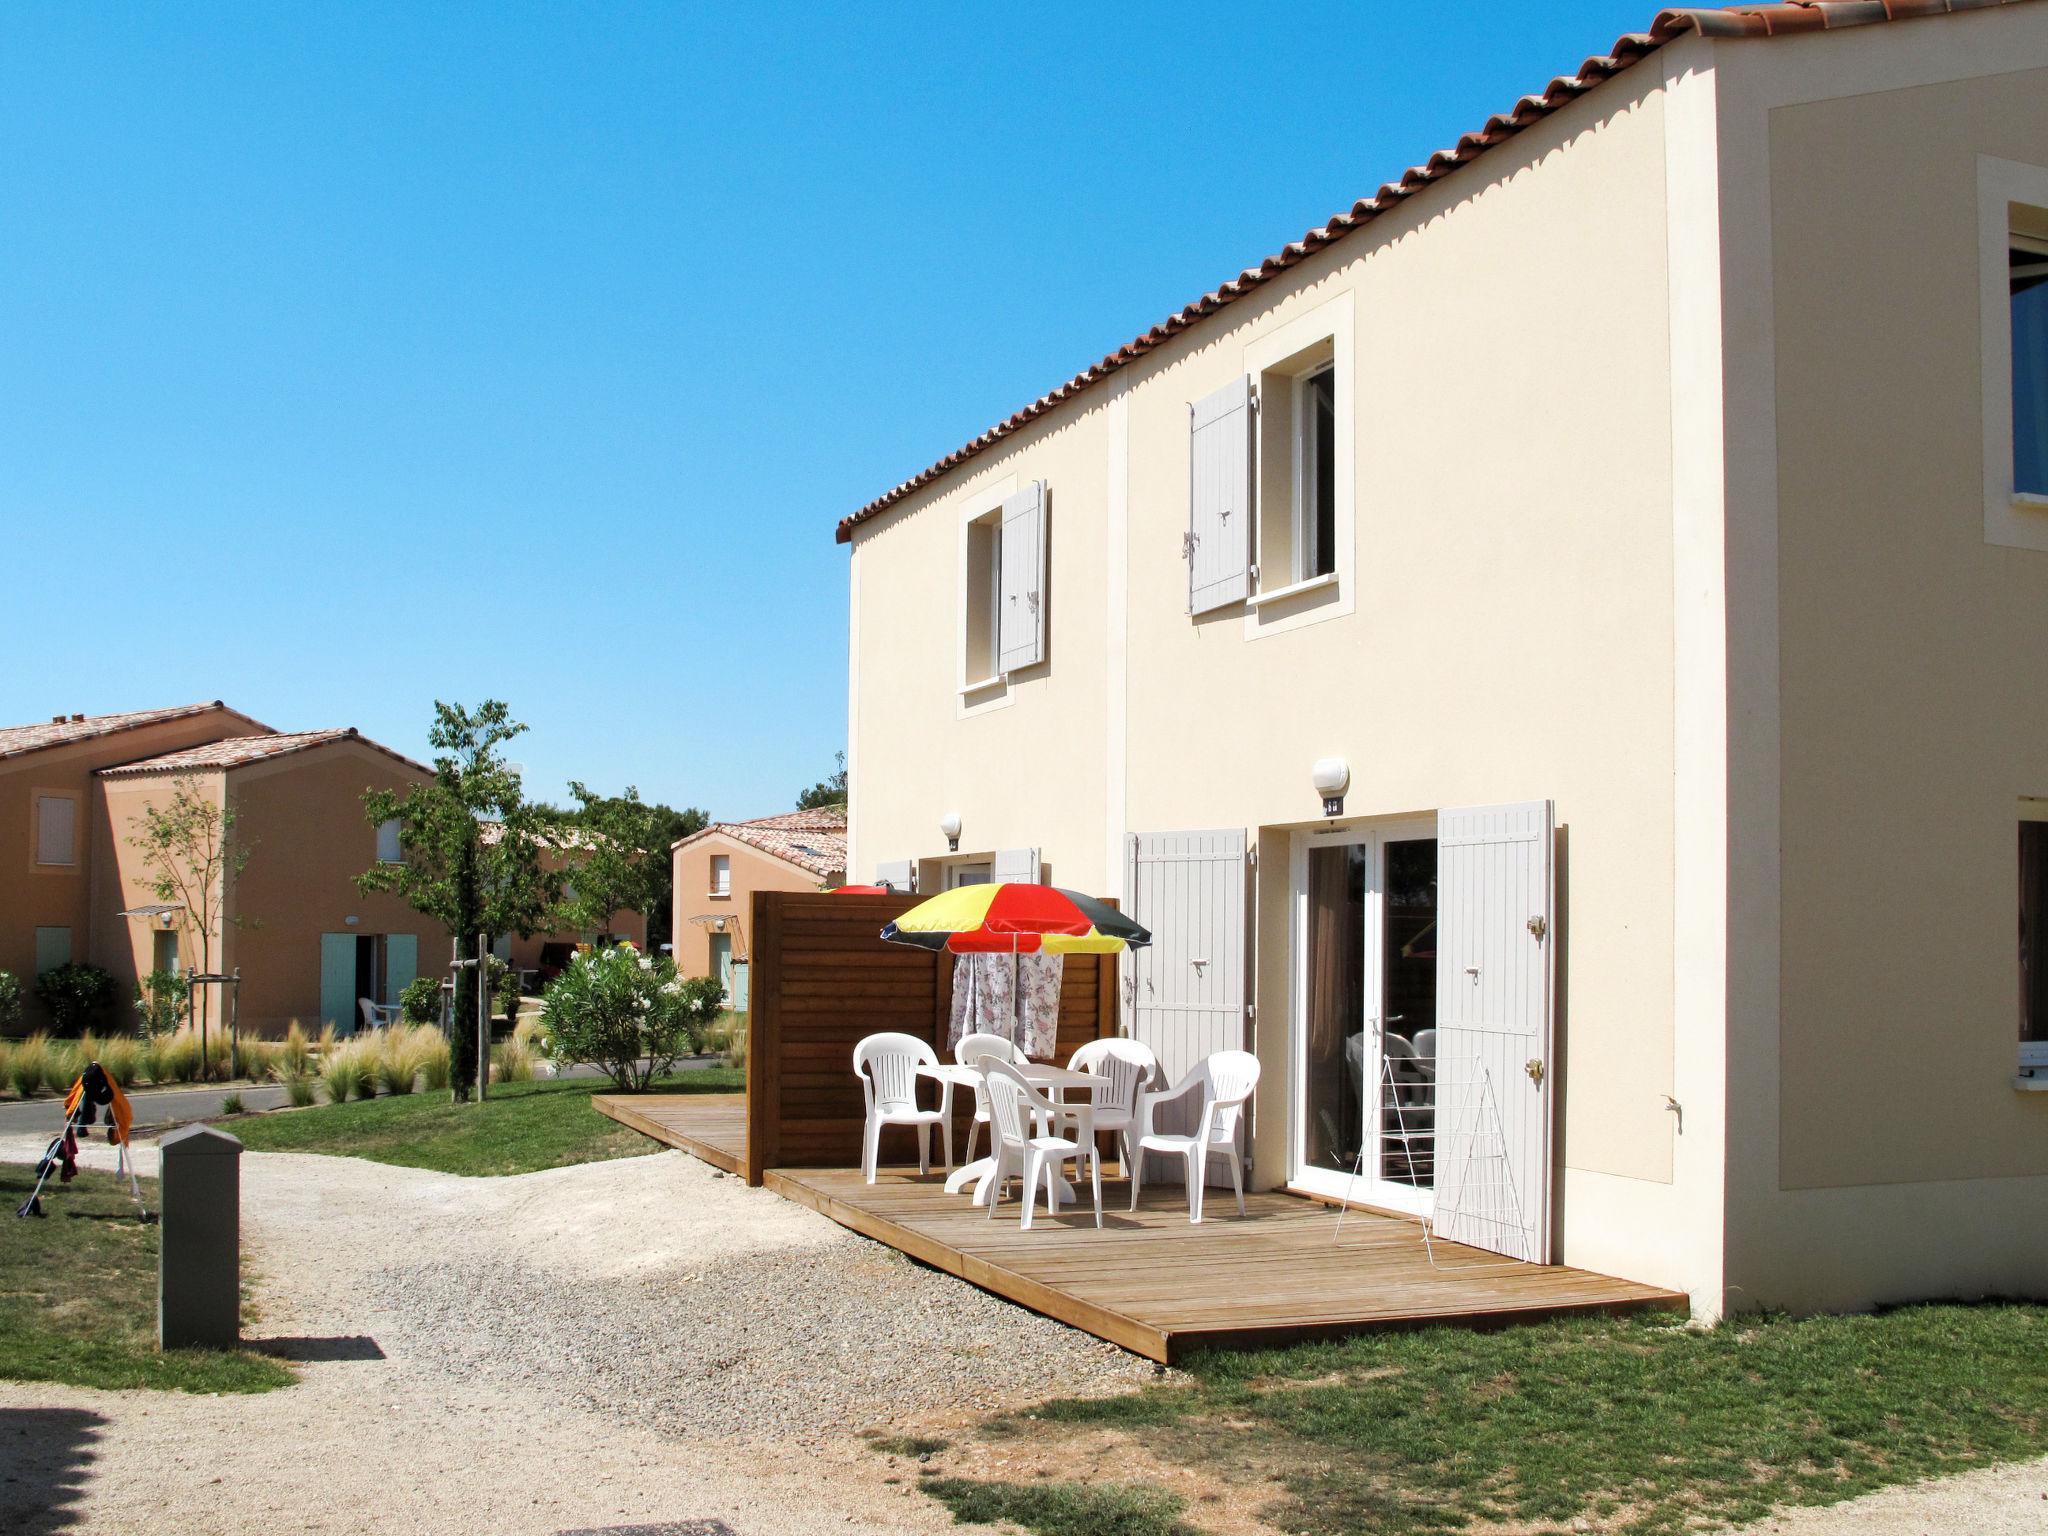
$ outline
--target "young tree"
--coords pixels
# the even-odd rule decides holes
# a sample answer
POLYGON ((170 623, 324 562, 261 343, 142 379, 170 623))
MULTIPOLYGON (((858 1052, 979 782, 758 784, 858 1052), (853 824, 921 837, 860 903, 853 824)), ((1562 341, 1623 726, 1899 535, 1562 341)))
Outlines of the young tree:
MULTIPOLYGON (((369 791, 362 797, 370 824, 398 821, 402 860, 378 864, 356 879, 363 892, 392 891, 448 929, 460 956, 473 959, 479 933, 490 943, 505 933, 524 937, 552 925, 562 886, 561 875, 542 867, 561 817, 549 807, 526 801, 519 778, 499 749, 527 728, 511 719, 507 704, 491 699, 473 711, 437 701, 429 741, 435 749, 435 779, 405 792, 369 791)), ((473 967, 457 971, 450 1078, 457 1102, 468 1101, 477 1080, 477 987, 487 982, 473 967)))
POLYGON ((608 928, 613 913, 630 910, 646 918, 648 950, 654 954, 669 937, 673 872, 670 849, 675 841, 709 824, 706 813, 694 807, 678 811, 664 804, 641 801, 636 787, 629 786, 622 796, 602 796, 573 780, 569 788, 578 805, 569 815, 575 834, 568 858, 574 867, 568 879, 574 895, 565 905, 572 928, 601 932, 608 928))
POLYGON ((230 920, 225 917, 227 886, 246 866, 250 850, 235 839, 236 813, 224 794, 219 803, 203 792, 192 778, 174 779, 167 803, 145 808, 142 823, 126 840, 139 852, 156 901, 176 906, 176 922, 183 941, 197 951, 197 971, 208 974, 214 970, 214 942, 229 921, 240 927, 247 919, 242 913, 230 920))
POLYGON ((844 808, 848 803, 848 788, 845 752, 841 751, 836 754, 837 769, 835 773, 800 793, 795 804, 798 810, 824 809, 833 807, 844 808))

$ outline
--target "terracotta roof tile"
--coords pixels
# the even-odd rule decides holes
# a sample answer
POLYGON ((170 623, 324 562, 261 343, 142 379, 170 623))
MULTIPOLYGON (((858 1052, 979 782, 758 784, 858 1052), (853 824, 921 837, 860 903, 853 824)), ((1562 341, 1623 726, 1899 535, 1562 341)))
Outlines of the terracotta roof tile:
POLYGON ((791 812, 745 822, 712 824, 674 843, 672 851, 717 833, 799 866, 823 879, 845 871, 847 843, 847 816, 843 808, 831 808, 791 812))
MULTIPOLYGON (((154 724, 198 716, 212 711, 228 709, 219 699, 195 704, 93 716, 66 716, 44 723, 0 728, 0 760, 30 752, 95 739, 154 724)), ((226 711, 252 725, 261 725, 236 711, 226 711)))
POLYGON ((836 541, 849 542, 856 527, 1124 367, 1354 231, 1407 198, 1677 38, 1690 33, 1717 39, 1776 37, 2019 4, 2028 0, 1788 0, 1784 3, 1735 5, 1724 8, 1676 8, 1659 11, 1647 32, 1623 35, 1606 53, 1586 59, 1574 74, 1558 77, 1457 141, 1294 241, 1104 357, 1074 377, 840 521, 836 541))
POLYGON ((227 738, 167 754, 98 770, 99 777, 122 777, 231 769, 321 747, 340 741, 355 740, 429 776, 432 770, 361 735, 354 727, 310 731, 227 738))

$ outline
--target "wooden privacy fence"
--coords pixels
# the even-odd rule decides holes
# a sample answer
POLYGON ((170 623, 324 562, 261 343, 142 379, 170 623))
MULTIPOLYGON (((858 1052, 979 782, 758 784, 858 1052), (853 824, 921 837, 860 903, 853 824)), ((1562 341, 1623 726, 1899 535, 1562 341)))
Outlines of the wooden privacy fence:
MULTIPOLYGON (((754 1186, 773 1167, 859 1167, 865 1114, 863 1094, 852 1065, 853 1047, 868 1034, 895 1030, 930 1041, 942 1059, 951 1060, 946 1041, 952 1001, 954 957, 881 941, 880 928, 919 901, 915 896, 758 891, 752 895, 745 1177, 754 1186)), ((1084 1042, 1117 1032, 1117 957, 1069 956, 1064 961, 1057 1050, 1061 1062, 1084 1042)), ((881 1162, 915 1162, 917 1141, 911 1129, 890 1128, 881 1143, 881 1162)), ((955 1093, 957 1147, 972 1109, 971 1096, 955 1093)))

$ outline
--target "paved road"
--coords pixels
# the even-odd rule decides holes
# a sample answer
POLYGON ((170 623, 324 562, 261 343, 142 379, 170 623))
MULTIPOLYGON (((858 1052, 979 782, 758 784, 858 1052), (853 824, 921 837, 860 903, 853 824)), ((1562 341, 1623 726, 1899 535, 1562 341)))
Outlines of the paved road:
MULTIPOLYGON (((129 1095, 138 1127, 154 1130, 217 1117, 222 1113, 225 1095, 237 1091, 246 1110, 281 1108, 288 1100, 283 1086, 271 1085, 233 1087, 216 1085, 132 1090, 129 1095)), ((61 1099, 47 1097, 19 1102, 0 1103, 0 1135, 38 1133, 54 1135, 64 1124, 61 1099)), ((707 1057, 678 1062, 678 1070, 698 1070, 720 1065, 719 1058, 707 1057)), ((592 1068, 578 1067, 563 1075, 578 1078, 602 1075, 592 1068)))

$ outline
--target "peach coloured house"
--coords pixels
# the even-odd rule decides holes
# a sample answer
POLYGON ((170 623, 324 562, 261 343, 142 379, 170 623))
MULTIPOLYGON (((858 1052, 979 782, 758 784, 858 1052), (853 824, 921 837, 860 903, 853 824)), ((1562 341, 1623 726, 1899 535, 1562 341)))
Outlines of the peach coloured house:
MULTIPOLYGON (((644 915, 627 910, 612 913, 603 931, 554 930, 526 936, 500 935, 493 952, 519 972, 528 991, 536 991, 557 973, 578 944, 627 941, 644 950, 648 925, 644 915)), ((542 855, 542 864, 547 869, 568 871, 571 889, 581 834, 572 830, 560 838, 556 847, 542 855)))
POLYGON ((674 959, 685 976, 717 975, 725 983, 728 999, 736 1009, 746 1008, 745 969, 749 957, 746 924, 752 894, 758 890, 813 890, 835 886, 845 881, 847 818, 842 808, 796 811, 746 822, 714 823, 672 845, 674 959))
POLYGON ((107 965, 96 945, 96 828, 104 813, 97 773, 102 768, 229 737, 267 734, 269 727, 217 701, 93 716, 72 712, 33 724, 0 728, 0 968, 16 976, 30 995, 23 1028, 32 1030, 47 1023, 31 992, 38 973, 73 960, 107 965))
POLYGON ((223 920, 212 935, 210 964, 219 973, 241 972, 239 1023, 244 1030, 276 1034, 295 1018, 311 1030, 330 1022, 347 1034, 361 1023, 361 999, 389 1006, 417 974, 440 974, 450 957, 447 932, 392 893, 360 893, 354 879, 378 861, 402 859, 395 823, 376 828, 365 820, 361 797, 370 788, 400 793, 433 777, 431 769, 346 728, 226 738, 103 768, 95 774, 100 809, 93 824, 93 961, 111 971, 124 999, 139 976, 171 955, 188 968, 201 960, 197 934, 166 928, 166 920, 120 916, 155 902, 149 872, 128 839, 149 807, 166 805, 182 784, 235 812, 234 842, 248 854, 245 866, 228 877, 223 920))

